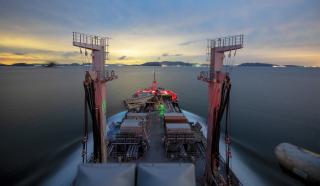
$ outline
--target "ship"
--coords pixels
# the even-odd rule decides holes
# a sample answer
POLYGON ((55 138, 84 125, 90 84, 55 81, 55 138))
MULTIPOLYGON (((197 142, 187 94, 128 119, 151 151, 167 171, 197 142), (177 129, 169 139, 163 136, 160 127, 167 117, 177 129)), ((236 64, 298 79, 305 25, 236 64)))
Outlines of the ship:
POLYGON ((86 71, 84 80, 85 100, 83 134, 82 163, 79 164, 76 175, 73 181, 73 185, 134 185, 138 186, 151 185, 182 185, 243 185, 229 166, 231 138, 228 131, 229 127, 228 123, 229 101, 231 86, 231 81, 228 73, 223 71, 223 60, 226 52, 235 51, 243 47, 243 35, 232 36, 209 40, 207 53, 210 63, 209 71, 201 72, 197 78, 207 83, 209 99, 208 117, 206 122, 192 120, 180 106, 179 97, 175 91, 158 86, 155 70, 151 86, 144 89, 140 89, 133 93, 132 97, 124 99, 123 104, 125 111, 120 115, 120 119, 107 122, 106 109, 106 102, 107 82, 118 78, 114 71, 107 71, 105 64, 109 53, 108 49, 109 43, 108 38, 73 32, 73 45, 85 50, 92 50, 92 67, 86 71), (226 117, 225 136, 226 147, 225 158, 221 155, 219 146, 222 118, 226 117), (89 122, 92 126, 92 135, 89 131, 89 122), (87 144, 92 138, 92 145, 87 144), (92 153, 89 153, 91 147, 92 153))

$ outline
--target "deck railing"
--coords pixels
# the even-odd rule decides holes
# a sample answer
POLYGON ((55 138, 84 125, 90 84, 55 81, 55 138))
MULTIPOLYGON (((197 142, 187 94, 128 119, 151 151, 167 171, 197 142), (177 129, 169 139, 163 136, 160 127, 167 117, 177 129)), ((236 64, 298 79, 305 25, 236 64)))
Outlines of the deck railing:
POLYGON ((96 45, 103 46, 107 46, 108 43, 107 42, 108 38, 106 37, 102 37, 86 34, 85 33, 73 32, 73 42, 76 43, 81 43, 89 45, 96 45))
POLYGON ((208 47, 212 48, 225 47, 236 46, 241 45, 242 47, 243 43, 243 37, 245 37, 241 34, 242 35, 239 35, 223 37, 211 40, 208 41, 208 47))

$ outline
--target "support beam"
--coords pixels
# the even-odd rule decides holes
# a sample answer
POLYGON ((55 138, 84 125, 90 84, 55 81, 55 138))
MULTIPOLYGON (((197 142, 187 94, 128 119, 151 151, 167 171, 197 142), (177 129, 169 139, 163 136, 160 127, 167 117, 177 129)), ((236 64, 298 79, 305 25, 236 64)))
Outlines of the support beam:
POLYGON ((106 130, 106 82, 117 78, 113 71, 110 75, 106 76, 105 65, 105 61, 107 57, 108 52, 106 50, 108 47, 108 42, 109 38, 96 36, 75 32, 73 32, 73 45, 78 47, 87 49, 92 51, 92 69, 86 72, 86 76, 90 76, 90 78, 86 77, 85 84, 91 83, 93 86, 92 88, 94 93, 93 97, 90 98, 89 102, 95 103, 92 109, 92 114, 93 128, 98 129, 94 134, 94 141, 95 145, 94 152, 94 160, 101 163, 106 162, 107 158, 106 149, 106 137, 105 139, 106 130))
POLYGON ((221 100, 223 88, 223 84, 228 78, 228 74, 221 69, 223 69, 224 53, 225 52, 233 50, 240 49, 243 47, 243 35, 237 35, 235 36, 225 37, 212 40, 209 41, 208 49, 209 53, 210 63, 210 68, 209 72, 201 72, 197 79, 204 81, 208 83, 208 89, 209 105, 208 109, 207 130, 207 138, 206 169, 206 175, 205 173, 207 183, 212 183, 214 177, 217 177, 219 165, 219 155, 220 125, 219 120, 221 109, 221 100))

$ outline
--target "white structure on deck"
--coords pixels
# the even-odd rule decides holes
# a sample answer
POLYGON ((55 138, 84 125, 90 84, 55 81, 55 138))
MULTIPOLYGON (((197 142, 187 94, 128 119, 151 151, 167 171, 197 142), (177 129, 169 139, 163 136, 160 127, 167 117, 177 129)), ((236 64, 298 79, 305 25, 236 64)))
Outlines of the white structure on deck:
POLYGON ((106 76, 105 65, 105 61, 108 55, 108 46, 109 37, 101 37, 75 32, 73 32, 73 45, 86 50, 92 50, 92 69, 86 73, 86 78, 85 83, 89 84, 89 82, 94 82, 94 98, 95 108, 95 116, 93 116, 97 122, 95 127, 102 130, 98 130, 99 136, 94 136, 95 140, 99 140, 100 147, 94 150, 99 152, 93 154, 99 154, 99 157, 94 157, 100 162, 106 162, 106 147, 105 138, 106 116, 106 82, 116 78, 117 78, 112 70, 110 76, 106 76))

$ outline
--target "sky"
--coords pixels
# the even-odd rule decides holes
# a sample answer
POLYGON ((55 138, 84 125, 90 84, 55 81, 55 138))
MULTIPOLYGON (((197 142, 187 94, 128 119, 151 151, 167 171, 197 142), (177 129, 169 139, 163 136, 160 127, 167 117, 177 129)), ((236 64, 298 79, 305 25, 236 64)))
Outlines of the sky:
POLYGON ((206 63, 206 43, 207 39, 239 34, 244 34, 244 48, 236 52, 235 64, 250 62, 261 62, 279 64, 289 64, 311 66, 320 66, 320 0, 226 0, 222 1, 214 0, 49 0, 0 0, 0 63, 9 64, 21 62, 28 63, 46 63, 50 62, 63 63, 84 63, 84 58, 80 56, 79 48, 72 46, 72 31, 111 37, 109 50, 111 58, 106 63, 138 64, 149 61, 182 61, 194 63, 206 63))

